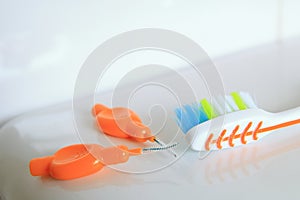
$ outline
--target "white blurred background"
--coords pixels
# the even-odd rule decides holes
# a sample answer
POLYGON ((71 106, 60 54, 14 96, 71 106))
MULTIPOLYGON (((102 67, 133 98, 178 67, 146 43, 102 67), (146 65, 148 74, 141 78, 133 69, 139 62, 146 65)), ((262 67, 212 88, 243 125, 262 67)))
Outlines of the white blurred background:
POLYGON ((75 80, 81 66, 89 54, 99 45, 106 40, 117 34, 127 31, 140 28, 161 28, 173 30, 183 34, 195 41, 205 49, 209 56, 213 59, 244 50, 258 45, 275 42, 279 42, 285 39, 300 36, 300 1, 294 0, 234 0, 228 1, 206 0, 192 0, 188 1, 180 0, 144 0, 114 1, 110 0, 90 1, 36 1, 32 0, 24 1, 5 1, 1 0, 0 6, 0 124, 21 113, 72 99, 75 80))

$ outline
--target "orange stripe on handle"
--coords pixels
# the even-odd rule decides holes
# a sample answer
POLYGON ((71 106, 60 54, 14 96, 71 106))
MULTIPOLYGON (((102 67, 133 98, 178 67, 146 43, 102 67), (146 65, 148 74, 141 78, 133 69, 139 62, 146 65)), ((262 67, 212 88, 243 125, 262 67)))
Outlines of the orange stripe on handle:
POLYGON ((214 135, 212 134, 210 134, 205 143, 205 148, 208 152, 210 149, 210 147, 211 141, 214 135))
POLYGON ((221 143, 226 132, 226 129, 224 129, 221 133, 217 140, 217 147, 218 149, 222 149, 222 147, 221 143))
POLYGON ((300 119, 296 119, 296 120, 289 121, 287 122, 272 126, 260 129, 258 132, 259 133, 267 132, 270 131, 286 127, 293 125, 298 124, 300 123, 300 119))
MULTIPOLYGON (((254 141, 258 139, 257 134, 263 133, 271 131, 290 126, 298 124, 300 124, 300 119, 295 119, 297 120, 294 120, 286 122, 272 126, 261 128, 263 122, 261 120, 255 129, 254 131, 248 131, 252 125, 252 121, 251 123, 250 121, 242 133, 238 134, 233 133, 228 137, 224 137, 225 133, 226 133, 226 129, 223 130, 218 138, 219 139, 213 140, 212 137, 213 139, 213 134, 211 133, 207 139, 205 143, 205 146, 206 150, 210 150, 209 146, 211 145, 209 144, 215 144, 215 142, 218 149, 222 149, 221 141, 222 142, 224 142, 229 140, 229 144, 230 146, 233 145, 233 141, 231 140, 241 138, 242 145, 247 143, 245 139, 246 136, 248 136, 252 135, 254 141)), ((235 130, 237 128, 236 126, 235 130)))
POLYGON ((229 138, 229 145, 230 147, 234 147, 233 140, 237 131, 238 131, 239 127, 239 126, 238 124, 232 132, 229 138))
POLYGON ((257 140, 258 139, 257 134, 259 130, 262 125, 263 122, 261 120, 253 132, 253 140, 257 140))
POLYGON ((241 142, 242 144, 246 144, 247 142, 245 139, 245 137, 248 131, 252 125, 252 121, 251 123, 250 121, 244 130, 241 135, 241 142))

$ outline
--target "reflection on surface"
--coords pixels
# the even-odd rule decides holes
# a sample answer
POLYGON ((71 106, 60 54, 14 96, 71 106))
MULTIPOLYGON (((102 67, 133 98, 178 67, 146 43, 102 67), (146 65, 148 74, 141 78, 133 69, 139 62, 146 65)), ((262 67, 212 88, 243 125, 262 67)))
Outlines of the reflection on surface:
POLYGON ((208 159, 209 161, 205 162, 205 178, 208 184, 220 183, 224 182, 233 181, 256 174, 256 173, 263 172, 264 163, 269 161, 288 152, 300 148, 300 134, 299 130, 295 129, 284 129, 284 130, 275 132, 268 137, 265 138, 258 142, 236 148, 226 150, 217 152, 213 152, 208 159), (288 134, 288 130, 293 130, 288 134))

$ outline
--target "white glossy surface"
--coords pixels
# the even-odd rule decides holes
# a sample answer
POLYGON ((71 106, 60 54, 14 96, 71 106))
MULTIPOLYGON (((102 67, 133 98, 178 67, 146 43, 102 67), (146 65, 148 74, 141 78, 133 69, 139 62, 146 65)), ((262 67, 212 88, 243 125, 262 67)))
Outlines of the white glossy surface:
MULTIPOLYGON (((31 177, 28 170, 28 163, 31 158, 51 154, 63 146, 80 142, 74 130, 72 112, 70 102, 26 114, 11 121, 0 128, 0 192, 4 199, 8 200, 29 199, 90 199, 184 199, 258 199, 300 199, 299 186, 300 125, 285 129, 265 138, 261 141, 241 148, 212 153, 203 160, 198 160, 198 153, 189 150, 176 162, 172 165, 155 173, 141 174, 131 174, 121 173, 107 167, 95 175, 71 181, 58 181, 46 178, 31 177)), ((263 46, 220 59, 216 63, 223 79, 226 90, 247 90, 254 95, 259 106, 271 111, 279 111, 300 105, 299 99, 300 75, 299 71, 300 59, 297 53, 300 49, 299 40, 292 40, 285 43, 263 46)), ((98 133, 89 121, 87 125, 91 134, 98 133)), ((128 166, 139 163, 138 157, 130 160, 128 166)), ((145 165, 158 160, 142 159, 145 165)))

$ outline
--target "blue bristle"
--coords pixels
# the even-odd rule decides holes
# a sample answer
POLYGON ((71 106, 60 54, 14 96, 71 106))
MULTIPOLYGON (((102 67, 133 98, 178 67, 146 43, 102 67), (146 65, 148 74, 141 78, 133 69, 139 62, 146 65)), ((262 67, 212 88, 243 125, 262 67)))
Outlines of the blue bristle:
POLYGON ((182 123, 183 125, 181 118, 182 120, 182 115, 183 111, 182 108, 176 108, 175 111, 177 119, 176 117, 177 121, 176 121, 178 125, 181 129, 182 131, 183 129, 182 123))
MULTIPOLYGON (((186 113, 186 120, 187 118, 189 122, 189 126, 188 129, 189 129, 198 124, 199 122, 199 113, 197 107, 199 106, 195 105, 186 105, 184 106, 186 113)), ((186 132, 188 131, 187 129, 186 132)))
POLYGON ((182 112, 183 112, 181 108, 176 108, 175 111, 177 119, 176 117, 177 121, 177 123, 180 128, 182 127, 181 124, 182 112))
POLYGON ((176 107, 175 112, 177 116, 177 123, 178 125, 185 134, 185 130, 186 130, 188 125, 187 124, 189 123, 185 123, 186 119, 186 117, 185 110, 182 108, 177 108, 176 107))
POLYGON ((195 103, 195 104, 188 105, 184 105, 184 106, 180 108, 176 108, 175 111, 177 119, 177 123, 183 132, 184 133, 186 133, 193 127, 208 120, 208 118, 205 113, 201 105, 199 105, 195 103))
POLYGON ((175 112, 177 119, 180 119, 181 117, 182 109, 181 108, 177 108, 176 107, 175 112))
POLYGON ((199 124, 208 120, 208 118, 202 108, 197 104, 192 104, 190 105, 184 105, 184 106, 180 108, 176 108, 175 111, 177 118, 177 123, 178 125, 184 133, 186 133, 193 127, 199 124))

